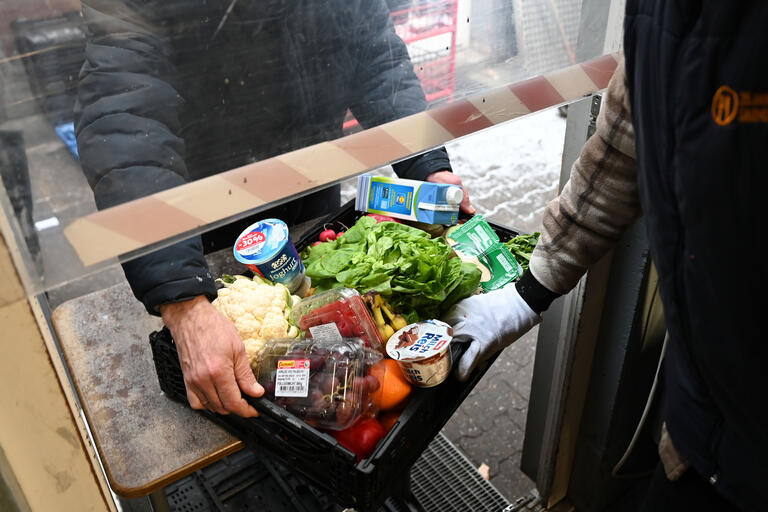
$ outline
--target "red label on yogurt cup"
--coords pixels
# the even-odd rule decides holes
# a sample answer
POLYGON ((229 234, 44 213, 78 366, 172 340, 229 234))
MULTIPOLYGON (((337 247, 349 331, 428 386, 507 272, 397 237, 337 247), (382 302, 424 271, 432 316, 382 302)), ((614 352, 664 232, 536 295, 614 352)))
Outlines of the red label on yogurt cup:
POLYGON ((256 248, 260 245, 264 243, 266 239, 265 235, 259 231, 252 231, 238 240, 236 248, 239 251, 250 248, 256 248))

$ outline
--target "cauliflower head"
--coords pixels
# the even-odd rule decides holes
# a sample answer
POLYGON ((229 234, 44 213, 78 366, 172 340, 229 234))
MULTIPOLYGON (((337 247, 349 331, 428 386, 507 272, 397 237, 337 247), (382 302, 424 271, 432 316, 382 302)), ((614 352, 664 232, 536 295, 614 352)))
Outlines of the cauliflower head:
POLYGON ((225 286, 218 290, 218 296, 212 303, 214 307, 234 324, 244 344, 251 368, 256 368, 263 352, 266 340, 274 338, 296 337, 299 333, 298 328, 290 322, 291 307, 298 298, 291 295, 287 288, 281 284, 274 284, 256 277, 252 280, 244 276, 224 276, 218 281, 225 286))

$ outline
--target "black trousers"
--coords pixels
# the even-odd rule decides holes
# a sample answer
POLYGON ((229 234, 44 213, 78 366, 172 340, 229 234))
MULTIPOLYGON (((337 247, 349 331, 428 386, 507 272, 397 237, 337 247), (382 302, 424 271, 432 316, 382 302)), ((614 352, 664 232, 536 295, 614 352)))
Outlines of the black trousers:
POLYGON ((739 509, 724 499, 707 480, 702 477, 690 467, 679 480, 672 482, 668 480, 661 463, 659 462, 651 479, 643 504, 640 508, 640 512, 680 512, 685 511, 708 512, 738 512, 739 509))

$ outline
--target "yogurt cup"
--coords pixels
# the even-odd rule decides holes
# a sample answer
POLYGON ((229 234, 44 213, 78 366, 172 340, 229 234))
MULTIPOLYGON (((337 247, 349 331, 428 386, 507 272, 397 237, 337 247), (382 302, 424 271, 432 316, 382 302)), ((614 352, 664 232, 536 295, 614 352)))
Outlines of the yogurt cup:
POLYGON ((404 373, 414 386, 423 387, 431 387, 442 383, 450 374, 452 363, 450 344, 453 332, 449 325, 439 320, 428 320, 411 324, 395 332, 389 339, 386 346, 387 355, 398 362, 404 373))
POLYGON ((235 242, 233 250, 236 261, 244 264, 254 273, 274 282, 282 283, 293 293, 301 287, 305 277, 305 268, 290 237, 287 225, 279 219, 271 218, 256 222, 243 231, 235 242))

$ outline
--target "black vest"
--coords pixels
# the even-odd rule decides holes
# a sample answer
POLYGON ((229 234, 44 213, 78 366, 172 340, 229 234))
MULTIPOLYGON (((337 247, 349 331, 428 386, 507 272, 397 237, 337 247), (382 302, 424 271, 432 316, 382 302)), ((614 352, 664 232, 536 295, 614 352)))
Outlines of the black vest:
POLYGON ((768 169, 768 2, 628 0, 625 28, 625 49, 628 84, 637 143, 639 191, 648 226, 652 255, 661 277, 661 294, 671 341, 665 366, 667 405, 665 416, 673 442, 699 472, 733 503, 747 510, 765 510, 768 505, 768 332, 762 325, 768 312, 766 300, 765 240, 767 219, 758 199, 765 201, 768 169))

